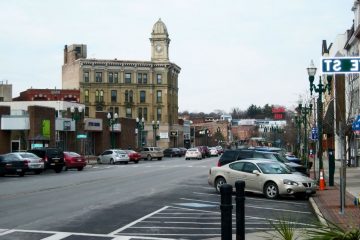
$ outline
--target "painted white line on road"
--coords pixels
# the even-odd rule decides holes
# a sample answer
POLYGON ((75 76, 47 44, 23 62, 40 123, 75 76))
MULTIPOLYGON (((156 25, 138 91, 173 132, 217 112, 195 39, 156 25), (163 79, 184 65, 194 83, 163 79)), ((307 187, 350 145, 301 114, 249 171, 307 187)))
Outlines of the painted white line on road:
POLYGON ((73 234, 67 233, 55 233, 57 234, 44 238, 41 239, 43 240, 60 240, 72 235, 73 234))
MULTIPOLYGON (((206 237, 208 236, 213 237, 222 236, 219 234, 186 234, 182 233, 178 234, 165 234, 147 233, 142 235, 151 236, 202 236, 206 237)), ((137 236, 141 236, 141 234, 133 233, 125 233, 128 235, 137 236)), ((140 237, 143 239, 153 239, 155 238, 150 238, 140 237)), ((161 238, 161 240, 165 240, 165 238, 161 238)))
MULTIPOLYGON (((178 217, 151 217, 151 219, 175 219, 179 218, 180 219, 193 219, 195 218, 190 216, 188 217, 182 217, 176 216, 178 217)), ((208 217, 205 219, 220 219, 220 215, 219 217, 208 217)))
MULTIPOLYGON (((186 210, 197 211, 197 212, 210 213, 220 214, 220 212, 216 211, 203 210, 197 209, 187 208, 181 207, 171 206, 171 208, 186 210)), ((170 208, 169 210, 171 210, 170 208)))
POLYGON ((301 203, 294 201, 277 200, 268 199, 264 198, 259 198, 245 197, 245 199, 254 200, 260 201, 262 202, 266 201, 267 202, 271 202, 282 203, 294 205, 307 205, 309 204, 305 202, 301 203))
POLYGON ((181 213, 176 212, 172 213, 159 213, 156 215, 201 215, 199 214, 206 215, 219 215, 216 213, 210 213, 212 212, 208 213, 210 212, 200 213, 181 213))
POLYGON ((5 232, 0 233, 0 236, 5 236, 3 235, 9 234, 15 231, 16 230, 10 229, 12 230, 3 231, 5 232))
POLYGON ((108 234, 111 235, 117 234, 126 229, 129 228, 134 225, 138 223, 147 218, 149 218, 154 215, 168 208, 168 206, 166 206, 162 208, 147 215, 132 222, 128 224, 123 227, 116 230, 108 234))
POLYGON ((215 193, 205 193, 197 192, 193 192, 193 194, 204 195, 217 196, 221 196, 219 194, 215 193))
POLYGON ((179 198, 182 200, 194 201, 203 202, 215 204, 219 204, 220 206, 220 202, 207 201, 203 200, 195 199, 183 198, 179 198))
POLYGON ((276 211, 291 212, 295 213, 308 214, 312 214, 314 213, 310 212, 299 211, 286 209, 274 208, 259 207, 254 205, 245 205, 245 207, 253 208, 258 209, 271 210, 276 211))

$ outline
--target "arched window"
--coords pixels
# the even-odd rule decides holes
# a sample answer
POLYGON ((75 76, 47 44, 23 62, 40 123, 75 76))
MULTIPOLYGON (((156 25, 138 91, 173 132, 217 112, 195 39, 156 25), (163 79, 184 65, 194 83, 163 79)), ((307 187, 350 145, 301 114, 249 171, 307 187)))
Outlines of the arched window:
POLYGON ((129 102, 132 103, 133 101, 133 92, 131 89, 129 92, 129 102))
POLYGON ((84 93, 85 99, 85 103, 88 103, 89 101, 89 90, 85 90, 84 93))
POLYGON ((104 92, 102 89, 100 92, 100 102, 104 102, 104 92))
POLYGON ((128 102, 129 100, 129 93, 127 89, 125 92, 125 102, 128 102))
POLYGON ((95 93, 95 102, 99 102, 100 101, 99 94, 99 90, 96 90, 95 93))

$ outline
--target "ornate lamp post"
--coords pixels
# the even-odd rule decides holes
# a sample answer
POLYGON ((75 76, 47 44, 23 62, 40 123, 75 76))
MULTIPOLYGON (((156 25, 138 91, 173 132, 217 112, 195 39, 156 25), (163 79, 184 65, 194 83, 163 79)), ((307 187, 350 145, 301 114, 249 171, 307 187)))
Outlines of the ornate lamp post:
POLYGON ((156 148, 157 144, 157 133, 156 135, 157 129, 159 129, 160 124, 159 120, 155 122, 154 120, 152 121, 153 133, 154 145, 156 148))
POLYGON ((314 83, 315 76, 317 68, 314 65, 313 61, 311 61, 310 65, 307 69, 308 74, 309 76, 310 90, 311 96, 313 91, 317 93, 318 93, 317 105, 318 109, 318 138, 319 150, 318 154, 319 162, 319 175, 317 176, 320 176, 320 172, 324 171, 323 170, 323 162, 322 158, 323 152, 322 144, 323 138, 323 113, 322 94, 325 93, 327 89, 329 95, 331 91, 331 85, 332 77, 328 76, 327 80, 328 82, 327 84, 323 84, 321 78, 321 76, 319 76, 319 82, 317 86, 314 83))
POLYGON ((113 114, 113 115, 109 112, 107 115, 109 126, 111 126, 111 148, 114 149, 115 147, 115 139, 114 130, 114 126, 117 122, 118 118, 118 114, 116 113, 113 114))
POLYGON ((143 146, 142 141, 143 143, 143 137, 142 135, 144 127, 144 120, 145 122, 144 118, 141 118, 141 120, 138 118, 136 118, 137 127, 138 139, 138 148, 141 150, 143 146))
POLYGON ((304 143, 305 161, 305 165, 308 170, 308 132, 307 128, 308 120, 307 122, 308 115, 311 115, 312 109, 312 103, 311 105, 310 103, 308 108, 305 104, 305 107, 302 106, 302 104, 299 104, 298 108, 301 115, 302 115, 302 119, 301 121, 304 125, 304 143))
POLYGON ((70 110, 72 118, 72 120, 75 120, 75 151, 79 150, 78 149, 77 137, 78 133, 78 123, 81 118, 82 118, 83 108, 81 106, 74 108, 76 107, 72 106, 71 105, 70 110))
POLYGON ((296 123, 297 133, 297 147, 296 147, 298 155, 299 154, 301 154, 301 121, 302 123, 301 117, 299 112, 299 115, 294 117, 295 125, 296 123))

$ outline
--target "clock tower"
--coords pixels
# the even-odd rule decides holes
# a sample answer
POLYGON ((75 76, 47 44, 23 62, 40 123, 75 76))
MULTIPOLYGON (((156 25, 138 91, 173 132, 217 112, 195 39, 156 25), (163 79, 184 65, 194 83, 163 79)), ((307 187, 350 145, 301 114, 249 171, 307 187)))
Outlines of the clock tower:
POLYGON ((169 54, 168 49, 169 51, 169 45, 170 41, 167 29, 165 24, 159 19, 154 25, 152 31, 150 40, 151 42, 151 61, 158 62, 170 61, 169 60, 169 54))

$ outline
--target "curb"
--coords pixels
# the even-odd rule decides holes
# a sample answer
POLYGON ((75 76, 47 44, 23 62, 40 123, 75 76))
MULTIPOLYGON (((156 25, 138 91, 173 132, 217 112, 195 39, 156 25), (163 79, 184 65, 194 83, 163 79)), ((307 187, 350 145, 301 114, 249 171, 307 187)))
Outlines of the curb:
POLYGON ((327 226, 328 226, 328 224, 321 212, 317 205, 312 197, 310 197, 309 200, 312 207, 315 212, 316 215, 318 219, 321 223, 322 225, 327 226))

